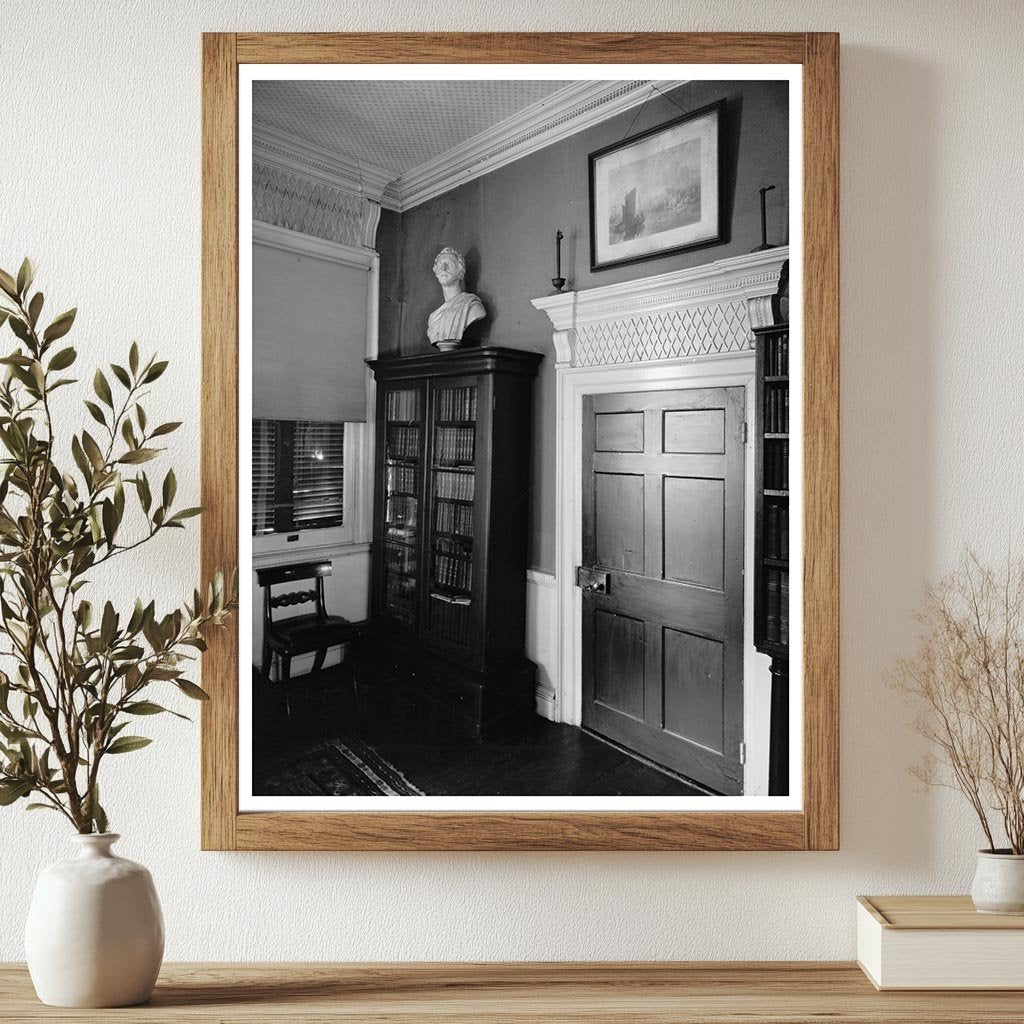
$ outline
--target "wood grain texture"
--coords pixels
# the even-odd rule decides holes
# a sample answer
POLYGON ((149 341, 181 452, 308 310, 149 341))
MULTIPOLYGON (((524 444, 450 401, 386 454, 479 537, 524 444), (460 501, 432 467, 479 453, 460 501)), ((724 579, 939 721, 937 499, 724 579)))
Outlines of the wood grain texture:
POLYGON ((809 34, 482 34, 209 35, 203 38, 203 486, 202 564, 204 573, 237 560, 237 210, 237 63, 492 62, 804 63, 805 321, 807 328, 805 506, 805 667, 804 792, 806 813, 503 814, 237 813, 238 645, 234 632, 217 637, 204 659, 203 681, 215 698, 204 710, 202 728, 203 801, 202 842, 206 849, 331 850, 643 850, 836 849, 838 837, 838 36, 809 34))
MULTIPOLYGON (((201 442, 201 579, 210 581, 216 568, 230 570, 238 564, 237 491, 238 304, 237 295, 237 67, 233 34, 204 34, 202 56, 202 387, 201 442)), ((237 809, 238 739, 237 714, 238 647, 237 620, 228 629, 215 631, 209 638, 210 647, 203 657, 203 684, 212 697, 202 710, 201 735, 202 807, 201 840, 203 849, 233 849, 237 809)))
POLYGON ((51 1021, 109 1024, 127 1021, 155 1024, 222 1022, 226 1024, 323 1024, 347 1021, 414 1024, 526 1024, 582 1022, 609 1024, 821 1024, 991 1024, 1021 1020, 1020 992, 877 992, 855 964, 835 963, 622 964, 618 963, 557 964, 166 964, 150 1004, 125 1010, 87 1010, 46 1007, 37 1001, 23 965, 0 965, 0 1003, 6 1024, 51 1021))
POLYGON ((237 35, 238 63, 675 63, 799 63, 804 59, 805 36, 799 33, 469 33, 433 34, 392 33, 256 34, 241 33, 237 35))
POLYGON ((236 849, 267 850, 406 850, 429 851, 468 850, 482 851, 603 850, 802 850, 805 824, 800 812, 778 813, 548 813, 307 813, 269 812, 238 814, 235 825, 236 849))
POLYGON ((807 810, 807 850, 834 850, 839 848, 839 274, 839 38, 837 34, 807 34, 804 67, 804 539, 804 805, 807 810))
POLYGON ((874 896, 856 898, 884 928, 898 929, 955 930, 1024 930, 1024 915, 978 913, 970 896, 874 896))

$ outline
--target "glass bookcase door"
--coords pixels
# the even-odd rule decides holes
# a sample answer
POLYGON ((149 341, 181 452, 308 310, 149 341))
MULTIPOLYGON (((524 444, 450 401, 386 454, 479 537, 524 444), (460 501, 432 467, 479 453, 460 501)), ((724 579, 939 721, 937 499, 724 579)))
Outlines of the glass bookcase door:
POLYGON ((434 387, 432 394, 431 482, 432 520, 428 553, 428 573, 427 628, 432 637, 443 644, 459 648, 470 647, 472 640, 474 556, 474 516, 476 499, 477 385, 459 382, 434 387))
POLYGON ((384 396, 384 468, 383 577, 382 598, 385 612, 399 621, 412 626, 416 625, 419 594, 417 581, 422 501, 422 469, 423 449, 422 426, 423 394, 420 389, 388 390, 384 396))

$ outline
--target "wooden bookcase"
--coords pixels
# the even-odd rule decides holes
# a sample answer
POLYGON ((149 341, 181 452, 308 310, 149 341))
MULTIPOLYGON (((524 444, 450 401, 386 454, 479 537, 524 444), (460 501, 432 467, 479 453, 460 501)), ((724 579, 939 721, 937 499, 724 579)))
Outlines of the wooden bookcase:
POLYGON ((525 584, 533 378, 542 355, 494 346, 369 361, 377 382, 371 636, 365 660, 378 673, 450 709, 456 724, 477 738, 532 712, 536 669, 525 657, 525 584))
POLYGON ((790 509, 789 486, 789 394, 789 324, 782 323, 754 329, 756 356, 755 492, 755 566, 754 641, 756 649, 772 658, 771 730, 769 761, 769 793, 775 796, 788 794, 788 765, 789 563, 790 509))

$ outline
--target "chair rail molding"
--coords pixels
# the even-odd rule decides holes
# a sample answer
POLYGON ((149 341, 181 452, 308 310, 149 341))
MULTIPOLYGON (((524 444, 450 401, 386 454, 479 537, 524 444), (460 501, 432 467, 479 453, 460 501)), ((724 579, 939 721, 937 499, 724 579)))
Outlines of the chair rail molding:
POLYGON ((771 299, 776 292, 783 263, 788 259, 788 247, 780 247, 655 276, 584 290, 557 294, 532 300, 533 306, 548 316, 554 329, 552 337, 557 368, 631 364, 748 351, 753 345, 752 328, 772 324, 771 299))

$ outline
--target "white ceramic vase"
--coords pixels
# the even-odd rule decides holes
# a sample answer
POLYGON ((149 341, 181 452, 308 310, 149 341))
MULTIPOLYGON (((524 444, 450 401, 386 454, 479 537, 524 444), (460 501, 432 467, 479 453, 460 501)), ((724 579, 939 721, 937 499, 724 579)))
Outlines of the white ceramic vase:
POLYGON ((41 872, 32 898, 26 928, 26 953, 29 970, 38 998, 48 1005, 68 1007, 117 1007, 142 1003, 151 996, 162 963, 164 940, 162 913, 150 873, 145 867, 112 854, 111 847, 120 837, 111 833, 75 836, 80 846, 79 856, 49 866, 41 872))
POLYGON ((982 913, 991 913, 1024 915, 1024 856, 1001 851, 979 851, 977 868, 971 891, 971 895, 976 909, 982 913))

